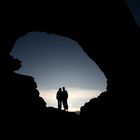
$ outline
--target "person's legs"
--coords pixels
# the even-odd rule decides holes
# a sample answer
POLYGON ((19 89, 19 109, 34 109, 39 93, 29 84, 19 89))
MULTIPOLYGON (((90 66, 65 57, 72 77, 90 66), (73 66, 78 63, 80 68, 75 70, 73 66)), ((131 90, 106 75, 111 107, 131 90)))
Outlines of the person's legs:
POLYGON ((61 110, 62 105, 61 104, 61 100, 58 100, 58 109, 61 110))
POLYGON ((63 107, 65 111, 65 101, 63 100, 62 104, 63 102, 63 107))
POLYGON ((68 111, 68 107, 67 100, 64 100, 63 102, 63 106, 65 111, 68 111))
POLYGON ((65 104, 65 110, 68 111, 68 104, 66 99, 65 104))

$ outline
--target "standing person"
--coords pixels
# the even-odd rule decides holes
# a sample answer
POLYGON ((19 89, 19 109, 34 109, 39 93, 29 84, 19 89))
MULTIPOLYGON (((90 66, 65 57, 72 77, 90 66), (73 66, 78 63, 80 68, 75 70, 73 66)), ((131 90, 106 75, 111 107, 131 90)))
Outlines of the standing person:
POLYGON ((60 87, 58 91, 57 90, 56 98, 58 102, 58 109, 61 110, 62 106, 62 89, 60 87))
POLYGON ((67 101, 68 97, 68 93, 66 89, 65 91, 65 87, 61 88, 63 89, 62 94, 62 100, 63 106, 65 111, 68 111, 68 105, 67 101))

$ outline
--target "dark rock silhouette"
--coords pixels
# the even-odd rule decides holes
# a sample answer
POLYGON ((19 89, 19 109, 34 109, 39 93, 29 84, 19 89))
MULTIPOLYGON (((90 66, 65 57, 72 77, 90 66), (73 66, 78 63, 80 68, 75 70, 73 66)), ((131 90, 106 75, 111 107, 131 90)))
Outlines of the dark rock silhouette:
POLYGON ((37 88, 36 82, 35 82, 33 77, 16 73, 14 71, 19 69, 21 66, 21 61, 12 57, 13 56, 7 56, 5 59, 5 63, 6 67, 3 66, 2 68, 6 68, 9 67, 6 71, 2 71, 1 80, 1 90, 2 90, 4 94, 2 94, 1 102, 5 108, 4 112, 9 113, 10 116, 13 115, 13 119, 15 119, 17 115, 24 118, 23 116, 26 115, 33 115, 38 114, 45 111, 46 109, 46 104, 44 100, 39 96, 39 92, 37 88), (12 115, 11 113, 12 111, 12 115))
MULTIPOLYGON (((139 55, 137 55, 139 43, 140 30, 123 0, 102 0, 87 3, 89 2, 70 3, 65 5, 65 3, 53 4, 45 4, 45 8, 42 7, 40 11, 35 8, 31 10, 31 7, 22 9, 16 5, 17 9, 11 5, 12 9, 8 8, 10 12, 4 13, 4 18, 1 19, 1 31, 0 60, 0 68, 1 80, 0 78, 1 92, 1 121, 5 122, 1 127, 8 133, 12 130, 24 136, 29 134, 34 136, 46 133, 47 137, 51 132, 55 133, 64 130, 68 135, 72 129, 73 135, 77 128, 81 133, 77 133, 78 136, 91 135, 95 137, 96 132, 105 133, 104 138, 110 137, 114 134, 115 137, 130 135, 136 136, 131 132, 136 131, 134 124, 137 124, 138 108, 139 98, 135 97, 138 95, 138 87, 136 81, 138 74, 139 55), (45 31, 49 33, 53 33, 69 37, 74 40, 76 40, 91 59, 93 59, 104 73, 107 79, 107 89, 106 94, 102 93, 99 97, 91 100, 91 101, 81 108, 81 112, 80 123, 76 124, 76 118, 71 124, 69 118, 65 116, 65 120, 62 119, 60 125, 55 124, 54 115, 52 115, 48 109, 46 112, 46 105, 43 99, 39 95, 34 79, 30 76, 21 75, 13 72, 13 70, 18 69, 19 65, 13 67, 9 61, 13 61, 8 56, 17 39, 31 31, 45 31), (50 12, 54 10, 57 12, 52 13, 50 12), (74 126, 71 130, 69 126, 74 126), (69 125, 65 124, 69 121, 69 125), (30 130, 34 132, 32 134, 30 130)), ((18 134, 12 133, 13 137, 18 134)), ((54 114, 58 114, 57 110, 54 114)), ((63 113, 60 116, 64 117, 63 113)))

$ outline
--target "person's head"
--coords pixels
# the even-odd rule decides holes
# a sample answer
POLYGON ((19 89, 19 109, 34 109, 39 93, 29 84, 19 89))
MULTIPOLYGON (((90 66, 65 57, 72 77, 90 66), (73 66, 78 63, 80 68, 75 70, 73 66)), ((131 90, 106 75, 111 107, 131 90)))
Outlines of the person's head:
POLYGON ((65 87, 62 87, 63 90, 65 90, 65 87))
POLYGON ((61 87, 60 89, 59 87, 59 91, 62 91, 61 87))

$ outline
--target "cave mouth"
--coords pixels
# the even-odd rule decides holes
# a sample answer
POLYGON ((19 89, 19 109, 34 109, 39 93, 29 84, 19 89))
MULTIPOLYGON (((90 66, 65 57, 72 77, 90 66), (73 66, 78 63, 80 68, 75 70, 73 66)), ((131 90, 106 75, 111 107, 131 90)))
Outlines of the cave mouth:
POLYGON ((82 48, 77 42, 67 37, 62 36, 55 34, 49 34, 46 32, 28 32, 27 34, 17 39, 17 40, 11 53, 12 56, 21 60, 22 62, 22 68, 16 72, 18 73, 33 76, 37 84, 37 87, 40 93, 40 96, 47 102, 47 107, 52 106, 57 108, 56 92, 57 92, 59 88, 64 86, 68 92, 69 96, 68 101, 69 111, 80 111, 80 107, 82 106, 91 99, 99 96, 102 92, 106 90, 106 77, 95 62, 89 58, 82 48))

